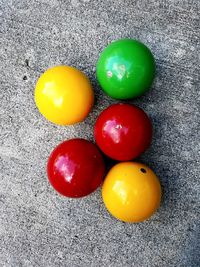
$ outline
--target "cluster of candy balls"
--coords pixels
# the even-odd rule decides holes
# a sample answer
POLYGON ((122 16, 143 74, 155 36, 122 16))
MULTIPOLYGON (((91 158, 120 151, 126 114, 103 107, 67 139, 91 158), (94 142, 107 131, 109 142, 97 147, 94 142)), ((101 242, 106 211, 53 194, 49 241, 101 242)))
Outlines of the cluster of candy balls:
MULTIPOLYGON (((87 140, 75 138, 60 143, 50 154, 47 165, 48 180, 55 190, 66 197, 77 198, 83 197, 93 192, 103 183, 102 190, 102 197, 106 207, 113 216, 125 222, 140 222, 150 217, 159 207, 161 198, 161 188, 159 180, 152 170, 144 164, 131 161, 140 155, 149 147, 152 137, 152 124, 147 114, 140 108, 134 105, 126 103, 117 103, 109 106, 99 115, 94 126, 94 136, 96 145, 87 140), (115 165, 105 174, 104 155, 119 162, 115 165)), ((113 42, 106 47, 100 55, 96 67, 97 79, 104 92, 112 98, 121 100, 129 99, 140 96, 150 88, 155 75, 155 62, 151 51, 139 41, 130 39, 122 39, 113 42)), ((40 112, 47 120, 60 125, 71 125, 83 121, 91 111, 94 101, 94 93, 90 82, 86 75, 74 67, 61 65, 53 67, 44 72, 38 80, 35 89, 35 102, 40 112)))

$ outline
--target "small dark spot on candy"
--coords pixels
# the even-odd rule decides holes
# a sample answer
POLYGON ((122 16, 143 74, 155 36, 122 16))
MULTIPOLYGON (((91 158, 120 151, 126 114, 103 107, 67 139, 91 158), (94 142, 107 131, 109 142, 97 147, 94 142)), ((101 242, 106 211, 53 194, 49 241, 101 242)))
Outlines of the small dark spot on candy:
POLYGON ((146 173, 146 170, 143 168, 139 169, 142 171, 140 172, 146 173))
POLYGON ((23 80, 27 80, 27 76, 25 74, 23 77, 23 80))

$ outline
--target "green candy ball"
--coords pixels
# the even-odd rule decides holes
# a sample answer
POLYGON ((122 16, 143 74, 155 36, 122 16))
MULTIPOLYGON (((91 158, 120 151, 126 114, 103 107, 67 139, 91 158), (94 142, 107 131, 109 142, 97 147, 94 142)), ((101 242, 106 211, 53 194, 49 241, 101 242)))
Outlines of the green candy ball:
POLYGON ((103 90, 111 97, 117 99, 128 99, 132 98, 137 97, 145 93, 150 87, 153 81, 155 74, 155 61, 153 56, 150 50, 142 43, 136 40, 128 39, 122 39, 113 42, 106 47, 100 55, 97 65, 96 71, 97 73, 97 78, 103 90))

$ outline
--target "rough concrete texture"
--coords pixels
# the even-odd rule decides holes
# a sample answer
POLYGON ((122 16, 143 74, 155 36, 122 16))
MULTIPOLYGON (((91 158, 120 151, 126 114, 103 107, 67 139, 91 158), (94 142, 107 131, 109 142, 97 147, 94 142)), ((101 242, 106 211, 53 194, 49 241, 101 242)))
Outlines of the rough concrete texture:
POLYGON ((137 267, 194 267, 200 266, 200 221, 199 144, 199 63, 199 14, 200 2, 196 0, 106 0, 101 1, 93 0, 0 0, 0 166, 0 266, 11 267, 27 266, 52 267, 56 266, 79 267, 86 266, 101 267, 105 266, 122 267, 132 266, 137 267), (45 167, 48 155, 59 142, 72 137, 81 137, 93 140, 92 130, 94 122, 101 110, 115 102, 101 92, 95 77, 95 65, 100 52, 110 41, 123 37, 137 38, 147 44, 155 55, 157 66, 157 75, 151 90, 144 96, 130 102, 142 107, 151 117, 154 127, 153 145, 139 160, 149 165, 160 178, 164 192, 162 204, 158 212, 148 221, 138 224, 128 224, 118 221, 109 215, 102 202, 100 189, 88 197, 78 200, 67 199, 57 194, 48 184, 45 167), (67 64, 79 68, 89 76, 94 86, 96 97, 96 104, 90 115, 83 123, 68 127, 60 127, 47 122, 39 113, 34 104, 33 96, 35 83, 41 73, 47 68, 57 64, 67 64))

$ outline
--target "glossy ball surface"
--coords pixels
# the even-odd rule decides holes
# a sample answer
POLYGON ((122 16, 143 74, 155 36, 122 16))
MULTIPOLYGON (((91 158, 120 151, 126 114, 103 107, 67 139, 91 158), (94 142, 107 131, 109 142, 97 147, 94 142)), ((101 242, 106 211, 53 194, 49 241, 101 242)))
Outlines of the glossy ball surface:
POLYGON ((90 111, 93 105, 94 99, 94 95, 92 87, 90 82, 86 75, 77 69, 73 67, 67 66, 56 66, 51 68, 44 72, 38 80, 36 85, 35 92, 35 102, 39 110, 44 117, 48 120, 56 124, 63 125, 68 125, 77 123, 85 119, 90 111))
POLYGON ((47 172, 49 181, 56 191, 65 196, 74 198, 83 197, 91 193, 99 187, 103 180, 104 172, 105 168, 103 158, 98 149, 93 143, 83 139, 71 139, 60 144, 54 149, 50 156, 48 160, 47 167, 47 172))
POLYGON ((97 63, 97 78, 103 90, 111 97, 117 99, 128 99, 132 98, 137 97, 145 93, 150 87, 153 81, 155 74, 155 63, 154 58, 150 50, 142 43, 136 40, 128 39, 122 39, 113 42, 106 47, 101 54, 97 63))
POLYGON ((100 149, 109 157, 113 159, 121 161, 125 161, 133 159, 137 157, 146 150, 149 146, 151 142, 152 138, 152 125, 150 120, 146 113, 141 109, 133 105, 127 104, 115 104, 110 106, 101 113, 97 119, 94 129, 94 134, 96 142, 100 149))
POLYGON ((161 198, 161 188, 160 183, 157 177, 152 170, 145 165, 140 163, 132 162, 124 162, 116 165, 111 169, 107 175, 103 184, 102 191, 102 196, 106 207, 111 214, 118 219, 123 221, 132 223, 144 221, 144 220, 149 218, 156 210, 159 207, 161 198))

